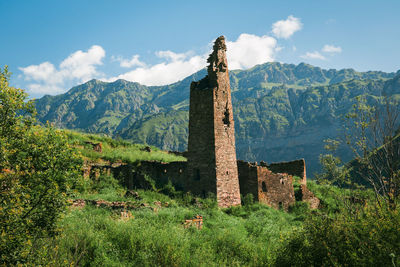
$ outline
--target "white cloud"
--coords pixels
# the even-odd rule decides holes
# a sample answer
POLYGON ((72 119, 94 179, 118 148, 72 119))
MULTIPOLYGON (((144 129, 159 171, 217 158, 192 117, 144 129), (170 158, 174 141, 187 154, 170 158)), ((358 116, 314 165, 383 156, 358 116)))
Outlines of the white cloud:
MULTIPOLYGON (((101 64, 105 56, 105 52, 103 48, 99 46, 92 46, 87 52, 79 50, 73 53, 61 62, 58 67, 49 62, 44 62, 38 65, 33 65, 20 69, 23 73, 24 80, 29 81, 28 88, 29 93, 34 95, 63 93, 72 86, 94 78, 99 78, 106 81, 113 81, 117 79, 123 79, 136 82, 147 85, 163 85, 177 82, 207 66, 206 60, 210 52, 203 54, 196 54, 192 51, 188 51, 183 53, 178 53, 171 51, 158 51, 154 54, 159 58, 160 62, 153 64, 147 64, 141 61, 139 55, 134 55, 130 58, 126 59, 120 56, 116 57, 112 56, 111 61, 119 62, 120 67, 131 69, 113 77, 105 76, 96 69, 101 64)), ((266 35, 262 36, 243 33, 234 41, 227 41, 227 53, 229 69, 246 69, 266 62, 273 61, 277 52, 283 49, 283 47, 278 46, 275 38, 266 35)))
MULTIPOLYGON (((330 45, 324 45, 322 49, 321 48, 321 52, 327 53, 330 55, 332 55, 336 53, 340 53, 342 52, 342 48, 338 46, 330 45)), ((318 51, 313 51, 315 52, 307 52, 306 54, 299 56, 302 58, 307 59, 311 59, 326 60, 327 58, 318 51)))
POLYGON ((67 88, 63 88, 61 84, 55 83, 55 84, 50 82, 48 83, 35 83, 29 84, 27 85, 28 91, 32 94, 38 95, 49 94, 59 94, 65 92, 65 89, 67 88))
POLYGON ((297 31, 301 30, 303 25, 300 20, 299 18, 293 17, 291 14, 286 20, 282 20, 275 22, 272 26, 272 31, 274 35, 278 38, 282 38, 287 39, 291 36, 297 31))
POLYGON ((94 45, 86 52, 79 50, 75 52, 65 59, 60 65, 60 72, 63 72, 65 79, 73 79, 86 80, 92 78, 97 72, 95 66, 98 65, 102 65, 102 60, 105 55, 105 50, 100 46, 94 45))
POLYGON ((330 53, 340 53, 342 52, 342 48, 340 46, 328 45, 324 45, 324 47, 322 49, 323 52, 330 53))
MULTIPOLYGON (((120 75, 107 79, 107 81, 113 81, 117 79, 123 79, 138 82, 147 85, 163 85, 176 82, 198 71, 206 66, 206 60, 209 53, 202 55, 196 55, 191 51, 184 53, 177 53, 170 51, 157 51, 156 56, 166 61, 157 64, 141 66, 120 75)), ((229 69, 240 69, 249 68, 257 64, 273 61, 275 52, 279 51, 281 47, 277 47, 277 42, 275 38, 267 36, 259 36, 248 34, 241 34, 236 41, 227 41, 227 49, 228 65, 229 69)))
POLYGON ((39 80, 44 81, 50 78, 52 74, 56 72, 54 65, 49 62, 44 62, 38 65, 31 65, 25 68, 20 68, 26 76, 27 81, 28 80, 39 80))
POLYGON ((161 58, 165 58, 166 59, 174 62, 177 61, 181 61, 183 60, 191 54, 191 52, 183 53, 175 53, 171 51, 167 50, 168 51, 160 51, 156 52, 156 55, 161 58))
POLYGON ((304 55, 300 56, 301 58, 308 59, 313 59, 326 60, 326 59, 320 52, 316 51, 312 52, 308 52, 304 55))
POLYGON ((249 68, 257 64, 259 64, 274 60, 274 55, 277 50, 279 50, 276 39, 272 37, 264 35, 265 36, 260 36, 249 34, 244 33, 239 36, 237 40, 233 42, 227 41, 227 47, 228 67, 231 69, 242 69, 249 68))
POLYGON ((116 61, 119 62, 121 67, 128 68, 136 66, 141 66, 139 67, 145 66, 145 63, 139 60, 140 55, 134 55, 130 58, 132 59, 126 59, 120 56, 117 57, 113 56, 111 58, 112 61, 116 61))
POLYGON ((67 88, 63 87, 69 83, 80 83, 88 80, 99 74, 95 67, 98 65, 102 65, 102 60, 105 55, 105 50, 100 46, 94 45, 86 52, 79 50, 73 53, 61 62, 58 69, 50 62, 44 62, 38 65, 33 65, 23 68, 24 67, 18 68, 23 72, 25 80, 33 82, 28 85, 28 91, 32 94, 54 94, 64 92, 67 88))
POLYGON ((155 53, 158 57, 167 59, 169 62, 164 62, 150 66, 139 67, 123 74, 107 79, 109 81, 113 81, 117 79, 123 79, 138 82, 147 85, 162 85, 172 83, 180 80, 190 75, 206 66, 206 58, 203 56, 194 56, 190 57, 186 54, 178 54, 171 51, 160 51, 155 53))

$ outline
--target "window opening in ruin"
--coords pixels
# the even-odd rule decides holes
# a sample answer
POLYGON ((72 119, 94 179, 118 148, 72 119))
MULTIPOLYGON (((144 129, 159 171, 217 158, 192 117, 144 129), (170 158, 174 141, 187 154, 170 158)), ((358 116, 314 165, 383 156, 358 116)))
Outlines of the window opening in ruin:
POLYGON ((263 192, 267 192, 267 187, 265 182, 263 180, 262 185, 262 190, 263 192))
POLYGON ((283 206, 282 202, 279 202, 279 208, 280 210, 283 209, 283 206))
POLYGON ((229 127, 230 126, 229 115, 229 110, 227 106, 225 109, 223 121, 224 124, 229 127))
POLYGON ((229 173, 229 171, 226 171, 227 176, 229 173))
POLYGON ((194 169, 194 179, 197 181, 201 180, 200 179, 200 170, 198 169, 194 169))

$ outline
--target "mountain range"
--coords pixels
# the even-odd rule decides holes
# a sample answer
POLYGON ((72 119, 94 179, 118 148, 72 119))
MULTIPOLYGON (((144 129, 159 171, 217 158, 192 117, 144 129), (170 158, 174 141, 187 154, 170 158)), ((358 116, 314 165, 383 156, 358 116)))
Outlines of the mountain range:
MULTIPOLYGON (((380 106, 384 95, 393 96, 400 100, 400 71, 389 73, 378 71, 358 72, 352 69, 326 70, 303 63, 296 65, 273 62, 255 66, 251 69, 230 71, 230 77, 235 125, 238 160, 274 162, 305 158, 309 176, 319 170, 318 156, 324 152, 324 139, 337 137, 341 122, 341 117, 350 110, 357 96, 364 94, 369 105, 380 106)), ((39 121, 43 123, 50 122, 61 128, 76 129, 87 132, 104 133, 113 137, 127 139, 137 143, 143 143, 156 146, 163 149, 183 151, 187 148, 188 126, 189 91, 190 82, 202 79, 207 74, 204 69, 178 82, 163 86, 147 86, 123 80, 108 83, 97 80, 92 80, 71 89, 66 93, 54 96, 47 95, 35 101, 39 121)), ((342 156, 349 159, 349 153, 343 150, 342 156)))

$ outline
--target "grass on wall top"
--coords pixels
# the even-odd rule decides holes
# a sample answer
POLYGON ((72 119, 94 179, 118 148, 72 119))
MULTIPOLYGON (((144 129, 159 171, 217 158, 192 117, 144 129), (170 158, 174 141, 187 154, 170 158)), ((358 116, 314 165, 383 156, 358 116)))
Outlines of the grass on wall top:
POLYGON ((90 160, 107 160, 112 162, 121 161, 132 163, 143 161, 158 161, 163 162, 182 161, 186 161, 186 158, 161 150, 155 147, 151 146, 151 152, 148 152, 144 149, 147 145, 134 144, 124 140, 116 140, 109 137, 93 134, 80 133, 80 132, 68 130, 63 130, 67 136, 70 144, 77 148, 80 153, 86 158, 90 160), (102 143, 102 151, 101 153, 94 151, 92 145, 86 142, 98 143, 102 143))

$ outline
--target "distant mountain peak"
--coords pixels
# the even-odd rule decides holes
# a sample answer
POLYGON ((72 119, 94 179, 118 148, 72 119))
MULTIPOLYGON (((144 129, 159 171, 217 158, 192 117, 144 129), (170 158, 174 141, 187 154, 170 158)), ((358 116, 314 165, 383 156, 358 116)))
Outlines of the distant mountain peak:
POLYGON ((113 83, 123 83, 124 84, 129 82, 131 82, 124 79, 118 79, 112 82, 113 83))
POLYGON ((96 79, 92 79, 90 80, 83 84, 92 84, 105 83, 103 81, 96 79))

